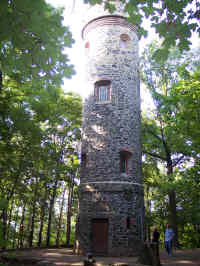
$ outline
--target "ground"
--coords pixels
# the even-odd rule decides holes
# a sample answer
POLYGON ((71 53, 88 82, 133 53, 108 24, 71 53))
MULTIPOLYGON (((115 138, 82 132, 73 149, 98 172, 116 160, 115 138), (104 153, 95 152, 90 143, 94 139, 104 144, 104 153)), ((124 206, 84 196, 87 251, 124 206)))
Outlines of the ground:
MULTIPOLYGON (((55 249, 37 249, 27 250, 7 252, 0 252, 0 266, 11 266, 9 265, 18 266, 27 266, 40 265, 47 266, 45 265, 60 266, 83 266, 83 262, 86 257, 73 255, 72 249, 65 248, 55 249)), ((176 250, 173 255, 174 256, 169 257, 164 250, 160 252, 160 257, 162 266, 200 266, 200 249, 194 249, 192 250, 176 250)), ((130 257, 95 257, 96 263, 97 266, 107 266, 111 265, 116 266, 142 266, 136 263, 136 258, 130 257)))

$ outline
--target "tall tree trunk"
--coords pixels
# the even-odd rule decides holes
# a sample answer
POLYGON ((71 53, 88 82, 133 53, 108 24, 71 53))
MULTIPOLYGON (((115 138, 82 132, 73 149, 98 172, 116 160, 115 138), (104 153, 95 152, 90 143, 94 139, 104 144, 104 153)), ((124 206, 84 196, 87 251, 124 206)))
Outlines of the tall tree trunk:
POLYGON ((147 236, 146 234, 146 238, 149 242, 151 239, 151 234, 150 223, 148 218, 151 217, 151 200, 149 198, 149 188, 147 188, 147 217, 146 221, 147 219, 146 225, 147 229, 146 232, 147 236))
POLYGON ((0 71, 0 94, 2 92, 3 84, 3 75, 1 69, 0 71))
POLYGON ((29 239, 30 233, 28 236, 28 231, 29 233, 31 229, 32 217, 30 208, 31 208, 29 204, 27 216, 28 216, 28 222, 26 227, 27 237, 25 239, 25 246, 28 247, 29 245, 29 239))
POLYGON ((46 246, 48 247, 50 243, 51 226, 52 220, 52 216, 54 205, 55 200, 56 196, 57 186, 58 181, 57 178, 54 184, 53 190, 53 194, 50 201, 49 215, 48 220, 48 225, 46 239, 46 246))
POLYGON ((35 200, 34 200, 32 208, 31 224, 30 232, 29 237, 29 247, 31 248, 33 246, 33 242, 34 228, 35 223, 36 207, 35 200))
POLYGON ((42 243, 42 238, 44 223, 45 213, 46 203, 47 197, 47 193, 48 191, 46 186, 45 188, 45 195, 43 201, 41 205, 40 216, 40 228, 38 238, 38 246, 40 247, 42 243))
POLYGON ((19 209, 18 207, 17 212, 15 216, 15 220, 14 231, 14 235, 12 243, 13 245, 12 244, 13 249, 16 248, 17 238, 16 240, 17 236, 17 225, 19 214, 19 209))
POLYGON ((8 239, 6 239, 7 231, 7 210, 5 207, 2 211, 2 249, 5 249, 7 246, 6 240, 8 239))
POLYGON ((24 222, 25 218, 26 204, 23 205, 23 206, 21 219, 19 229, 19 239, 18 244, 19 248, 22 248, 24 244, 23 245, 24 230, 24 222))
POLYGON ((29 237, 29 247, 31 248, 33 245, 33 240, 35 223, 36 209, 36 204, 38 192, 38 183, 36 179, 36 181, 34 195, 33 201, 32 204, 33 204, 32 207, 31 225, 29 237))
POLYGON ((70 242, 71 232, 71 220, 72 212, 71 214, 72 206, 73 199, 74 183, 74 176, 72 172, 71 177, 71 181, 69 185, 68 199, 67 204, 67 223, 66 240, 66 246, 69 246, 70 242))
POLYGON ((9 219, 8 217, 7 227, 6 238, 7 240, 11 238, 9 237, 10 229, 12 217, 14 205, 14 198, 13 196, 10 206, 11 204, 11 207, 8 215, 9 219))
POLYGON ((38 247, 40 247, 42 243, 42 236, 44 224, 45 211, 43 207, 41 208, 40 223, 40 228, 38 238, 38 247))
MULTIPOLYGON (((169 223, 171 224, 175 234, 175 239, 174 237, 175 243, 178 243, 178 236, 177 219, 176 202, 176 193, 174 189, 170 189, 168 190, 169 206, 169 223)), ((167 173, 169 181, 170 181, 172 177, 173 171, 172 161, 171 158, 167 160, 167 173)))
POLYGON ((66 187, 65 187, 63 191, 62 199, 60 209, 59 219, 57 231, 56 242, 56 246, 59 247, 60 234, 62 223, 63 215, 63 211, 65 199, 66 187))

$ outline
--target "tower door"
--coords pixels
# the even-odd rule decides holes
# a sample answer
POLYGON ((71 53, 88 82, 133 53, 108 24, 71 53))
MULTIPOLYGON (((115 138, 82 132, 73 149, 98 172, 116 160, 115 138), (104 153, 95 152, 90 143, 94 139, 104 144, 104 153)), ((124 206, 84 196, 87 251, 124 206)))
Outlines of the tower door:
POLYGON ((93 219, 92 222, 92 248, 94 253, 97 254, 106 254, 108 249, 108 219, 93 219))

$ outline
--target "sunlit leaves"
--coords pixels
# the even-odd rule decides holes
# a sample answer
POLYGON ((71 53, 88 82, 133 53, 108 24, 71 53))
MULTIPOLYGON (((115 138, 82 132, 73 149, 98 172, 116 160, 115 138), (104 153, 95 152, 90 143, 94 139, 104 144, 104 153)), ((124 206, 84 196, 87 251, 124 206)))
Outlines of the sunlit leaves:
POLYGON ((3 10, 1 18, 1 29, 0 38, 1 42, 0 47, 1 54, 0 61, 0 67, 5 77, 7 75, 22 83, 29 81, 37 85, 42 82, 43 86, 54 85, 60 85, 64 77, 70 77, 74 72, 73 67, 69 64, 69 60, 64 50, 65 47, 71 47, 73 41, 72 36, 68 28, 62 25, 63 18, 61 9, 54 9, 43 0, 33 1, 28 0, 27 2, 3 0, 0 4, 0 10, 3 10))
MULTIPOLYGON (((192 0, 185 0, 181 1, 177 0, 169 0, 165 1, 157 0, 146 0, 140 1, 130 0, 126 1, 122 0, 120 2, 124 4, 124 10, 128 16, 127 20, 130 23, 138 26, 138 30, 139 36, 146 36, 146 30, 141 26, 145 20, 145 17, 149 19, 151 25, 163 40, 163 44, 161 49, 166 51, 157 53, 158 59, 162 56, 166 59, 169 53, 169 49, 173 46, 177 45, 181 51, 189 49, 190 43, 190 37, 193 32, 200 34, 200 27, 199 23, 200 13, 200 5, 198 1, 192 0)), ((87 0, 86 3, 90 3, 91 5, 100 4, 104 4, 105 8, 109 10, 112 13, 114 10, 113 5, 118 4, 120 1, 102 0, 87 0)))

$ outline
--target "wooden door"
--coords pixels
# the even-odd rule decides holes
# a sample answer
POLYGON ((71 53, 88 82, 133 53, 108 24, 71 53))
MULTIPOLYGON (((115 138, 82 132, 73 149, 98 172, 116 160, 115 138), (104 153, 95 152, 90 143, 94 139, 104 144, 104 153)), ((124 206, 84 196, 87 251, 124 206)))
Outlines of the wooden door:
POLYGON ((92 222, 92 245, 93 253, 101 255, 106 254, 108 249, 108 219, 93 219, 92 222))

